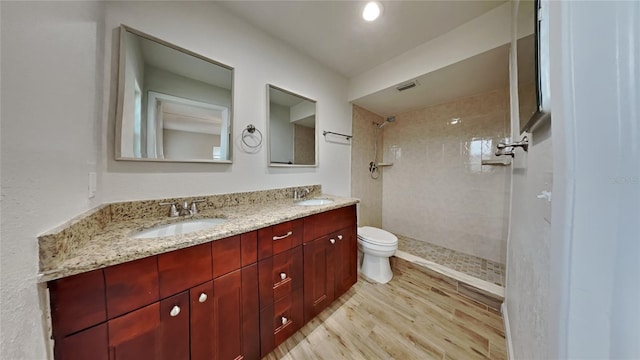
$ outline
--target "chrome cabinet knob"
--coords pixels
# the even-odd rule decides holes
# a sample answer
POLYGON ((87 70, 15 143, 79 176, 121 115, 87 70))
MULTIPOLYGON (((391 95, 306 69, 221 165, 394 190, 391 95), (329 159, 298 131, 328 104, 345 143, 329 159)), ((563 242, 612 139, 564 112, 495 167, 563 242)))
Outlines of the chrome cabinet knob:
POLYGON ((343 239, 343 235, 338 235, 338 239, 341 240, 343 239))
POLYGON ((208 298, 207 294, 203 292, 204 293, 201 293, 198 299, 200 303, 204 303, 207 299, 208 298))
POLYGON ((282 325, 285 325, 288 321, 289 320, 285 317, 283 316, 282 315, 281 320, 282 325))
POLYGON ((171 309, 170 314, 170 316, 174 317, 178 315, 179 314, 181 310, 179 306, 175 306, 171 309))
POLYGON ((334 239, 330 239, 330 243, 333 244, 335 244, 336 240, 334 239))
POLYGON ((286 273, 282 272, 281 274, 280 272, 280 276, 281 280, 285 280, 287 277, 286 273))

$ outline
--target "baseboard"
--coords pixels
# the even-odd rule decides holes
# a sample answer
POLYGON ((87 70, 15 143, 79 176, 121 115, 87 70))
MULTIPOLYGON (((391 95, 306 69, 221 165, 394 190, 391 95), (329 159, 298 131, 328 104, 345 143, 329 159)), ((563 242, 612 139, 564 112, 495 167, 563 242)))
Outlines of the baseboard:
POLYGON ((510 360, 515 360, 513 352, 513 347, 511 334, 510 325, 508 314, 506 301, 502 303, 501 310, 503 318, 505 332, 505 336, 507 351, 507 358, 510 360))

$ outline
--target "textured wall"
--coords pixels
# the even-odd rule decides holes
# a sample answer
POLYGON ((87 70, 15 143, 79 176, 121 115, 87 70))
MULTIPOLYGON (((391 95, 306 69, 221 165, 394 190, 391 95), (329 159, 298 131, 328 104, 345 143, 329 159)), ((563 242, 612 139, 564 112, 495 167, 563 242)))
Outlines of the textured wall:
POLYGON ((494 153, 496 144, 507 137, 510 130, 508 110, 509 98, 506 90, 498 90, 398 115, 395 122, 384 127, 384 161, 395 163, 392 167, 386 167, 383 186, 383 227, 387 230, 501 263, 505 263, 510 181, 510 168, 499 166, 481 166, 481 160, 495 159, 494 153))
MULTIPOLYGON (((375 114, 364 109, 354 105, 353 107, 352 126, 351 165, 351 196, 355 197, 360 199, 358 220, 360 226, 367 226, 382 227, 382 186, 383 174, 381 173, 379 179, 373 179, 368 171, 369 163, 373 160, 374 152, 375 127, 372 122, 379 123, 384 121, 382 117, 375 114)), ((378 160, 381 160, 382 150, 382 134, 379 134, 378 160)))
POLYGON ((37 236, 95 205, 100 195, 90 201, 87 194, 88 172, 96 170, 96 130, 101 125, 97 103, 101 86, 96 81, 100 74, 102 27, 101 2, 70 3, 56 2, 13 2, 1 1, 2 90, 2 139, 1 158, 2 179, 0 269, 1 278, 0 295, 0 359, 46 359, 45 337, 38 295, 37 275, 39 258, 37 236))
POLYGON ((537 358, 547 358, 545 347, 548 342, 546 324, 549 297, 543 295, 549 292, 549 281, 550 257, 549 248, 551 233, 550 203, 535 197, 544 189, 550 190, 552 186, 552 159, 551 132, 548 126, 529 135, 530 147, 528 152, 519 151, 514 159, 513 178, 513 202, 511 216, 512 224, 509 245, 507 268, 506 301, 513 342, 518 345, 514 348, 516 359, 537 358))

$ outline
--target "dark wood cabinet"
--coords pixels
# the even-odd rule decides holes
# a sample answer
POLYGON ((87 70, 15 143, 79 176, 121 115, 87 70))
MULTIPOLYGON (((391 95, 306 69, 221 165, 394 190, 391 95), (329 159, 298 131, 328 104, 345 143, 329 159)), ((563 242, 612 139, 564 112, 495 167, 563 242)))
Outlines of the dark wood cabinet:
POLYGON ((55 358, 74 360, 88 359, 103 360, 144 359, 197 360, 258 359, 266 355, 352 286, 357 280, 356 258, 357 253, 355 205, 286 222, 255 231, 60 279, 49 282, 55 358))
POLYGON ((108 319, 111 319, 122 315, 126 313, 158 301, 160 298, 159 291, 158 270, 157 257, 150 257, 109 267, 104 269, 104 281, 106 285, 106 302, 108 319))
POLYGON ((211 243, 206 243, 158 255, 158 269, 160 297, 163 298, 205 282, 212 279, 212 268, 211 243))
POLYGON ((189 300, 188 291, 168 298, 108 321, 109 343, 109 359, 124 360, 148 359, 169 360, 176 360, 189 359, 189 300))
POLYGON ((330 211, 305 218, 304 223, 304 319, 305 323, 317 315, 338 297, 347 291, 357 280, 357 238, 355 206, 351 206, 330 211), (336 224, 342 227, 336 232, 336 224))
POLYGON ((335 298, 335 285, 336 242, 336 238, 329 236, 325 236, 318 239, 308 242, 304 244, 304 320, 307 322, 314 317, 330 304, 335 298))
POLYGON ((303 250, 301 245, 302 235, 301 227, 302 221, 300 220, 289 224, 283 229, 287 231, 283 234, 297 234, 297 240, 293 239, 291 241, 278 243, 283 235, 272 235, 283 233, 282 227, 276 226, 271 229, 260 230, 258 234, 268 234, 269 237, 262 236, 263 242, 269 241, 273 242, 273 256, 261 259, 258 264, 259 274, 260 320, 260 329, 261 351, 262 356, 266 355, 300 328, 303 324, 303 250))
POLYGON ((106 320, 105 293, 105 285, 102 269, 92 271, 68 277, 57 280, 49 284, 53 333, 54 339, 59 340, 72 333, 82 330, 106 320))
POLYGON ((357 230, 355 225, 339 230, 335 235, 336 240, 335 263, 335 298, 339 297, 343 294, 357 282, 357 230))
POLYGON ((214 335, 214 295, 213 280, 190 289, 189 291, 191 320, 190 324, 191 338, 191 360, 209 360, 214 359, 214 355, 217 344, 214 335))
POLYGON ((97 360, 108 360, 108 344, 107 325, 104 323, 93 327, 63 338, 57 340, 55 350, 55 358, 65 360, 84 360, 88 359, 97 360))

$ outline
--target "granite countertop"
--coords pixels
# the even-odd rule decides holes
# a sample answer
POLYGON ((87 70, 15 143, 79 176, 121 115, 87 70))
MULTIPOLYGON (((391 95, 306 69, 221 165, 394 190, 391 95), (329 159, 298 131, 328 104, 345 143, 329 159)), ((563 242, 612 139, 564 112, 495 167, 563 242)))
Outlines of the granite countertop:
POLYGON ((66 249, 67 253, 56 262, 44 263, 41 256, 39 282, 44 282, 101 268, 200 244, 259 229, 283 222, 355 204, 357 199, 322 194, 313 198, 333 199, 332 203, 324 205, 305 206, 297 205, 291 198, 257 203, 202 210, 196 215, 177 218, 161 217, 141 218, 109 222, 80 246, 66 249), (226 218, 224 223, 211 228, 183 235, 170 236, 155 238, 133 239, 131 234, 157 225, 178 222, 185 219, 197 219, 200 218, 226 218))

